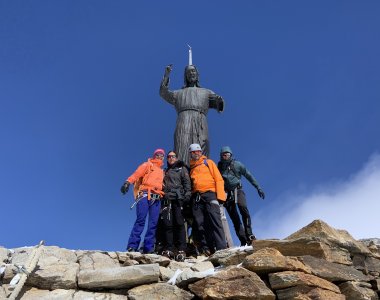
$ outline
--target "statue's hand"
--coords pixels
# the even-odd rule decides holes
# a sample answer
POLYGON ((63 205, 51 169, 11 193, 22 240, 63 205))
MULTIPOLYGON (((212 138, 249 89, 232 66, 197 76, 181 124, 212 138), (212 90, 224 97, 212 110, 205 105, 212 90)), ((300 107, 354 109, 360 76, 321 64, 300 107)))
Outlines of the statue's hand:
POLYGON ((212 94, 210 95, 209 96, 209 108, 212 108, 217 109, 218 112, 222 112, 224 109, 224 101, 222 97, 216 94, 212 94))
POLYGON ((170 65, 166 66, 165 71, 165 77, 168 77, 170 73, 172 70, 172 68, 173 64, 168 64, 170 65))

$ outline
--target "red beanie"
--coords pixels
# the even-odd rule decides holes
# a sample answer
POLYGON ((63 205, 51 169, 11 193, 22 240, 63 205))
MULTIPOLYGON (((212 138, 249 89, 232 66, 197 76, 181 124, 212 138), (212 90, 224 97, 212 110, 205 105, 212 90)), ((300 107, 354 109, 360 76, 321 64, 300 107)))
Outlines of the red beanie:
POLYGON ((153 158, 156 154, 160 153, 164 155, 165 157, 165 151, 164 150, 159 148, 160 149, 156 149, 153 154, 153 158))

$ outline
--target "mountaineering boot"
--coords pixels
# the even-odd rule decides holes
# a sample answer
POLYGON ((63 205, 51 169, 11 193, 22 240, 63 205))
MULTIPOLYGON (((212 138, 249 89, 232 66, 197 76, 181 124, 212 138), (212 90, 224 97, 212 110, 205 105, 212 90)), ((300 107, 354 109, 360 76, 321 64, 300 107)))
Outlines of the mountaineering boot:
POLYGON ((185 251, 178 251, 178 254, 176 255, 175 260, 179 262, 183 262, 185 260, 186 256, 186 255, 185 251))
POLYGON ((131 247, 130 246, 127 250, 127 252, 137 252, 137 250, 131 247))
POLYGON ((164 250, 161 255, 170 259, 174 259, 174 253, 172 251, 168 250, 164 250))
POLYGON ((199 255, 203 256, 202 255, 206 257, 209 257, 211 254, 211 252, 209 248, 205 247, 204 247, 200 250, 199 255))

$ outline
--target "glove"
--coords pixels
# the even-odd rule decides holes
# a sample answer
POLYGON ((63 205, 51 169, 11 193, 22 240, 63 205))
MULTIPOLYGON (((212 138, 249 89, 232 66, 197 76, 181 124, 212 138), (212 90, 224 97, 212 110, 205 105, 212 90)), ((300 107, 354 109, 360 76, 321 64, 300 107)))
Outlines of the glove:
POLYGON ((126 181, 121 188, 121 193, 124 195, 128 192, 130 184, 128 181, 126 181))
POLYGON ((259 197, 263 199, 265 199, 265 194, 263 190, 259 188, 258 191, 259 197))
POLYGON ((226 201, 218 199, 217 200, 219 204, 219 205, 224 206, 224 205, 226 202, 226 201))

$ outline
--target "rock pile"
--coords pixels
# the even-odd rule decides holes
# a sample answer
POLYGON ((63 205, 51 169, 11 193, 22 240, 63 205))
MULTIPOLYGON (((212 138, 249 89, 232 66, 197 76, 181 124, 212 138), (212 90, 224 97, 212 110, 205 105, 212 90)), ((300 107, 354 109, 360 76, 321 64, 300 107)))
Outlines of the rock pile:
MULTIPOLYGON (((212 257, 187 258, 184 262, 176 262, 155 254, 144 255, 136 252, 74 251, 52 246, 44 246, 36 268, 29 275, 18 299, 37 299, 41 300, 68 299, 105 299, 109 300, 128 299, 237 299, 297 299, 301 300, 312 299, 350 299, 354 300, 367 299, 379 299, 380 289, 380 246, 379 239, 372 239, 357 241, 346 231, 334 229, 322 221, 316 220, 283 240, 256 240, 252 246, 217 251, 212 257)), ((11 281, 17 272, 17 265, 26 265, 33 248, 4 249, 0 247, 0 299, 7 299, 12 293, 11 281)))

